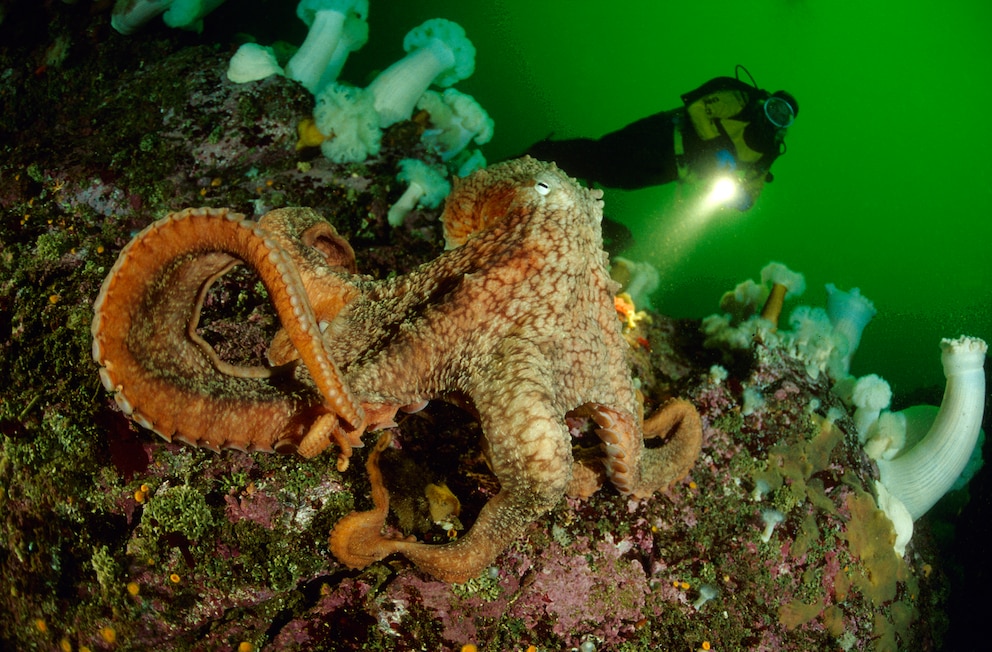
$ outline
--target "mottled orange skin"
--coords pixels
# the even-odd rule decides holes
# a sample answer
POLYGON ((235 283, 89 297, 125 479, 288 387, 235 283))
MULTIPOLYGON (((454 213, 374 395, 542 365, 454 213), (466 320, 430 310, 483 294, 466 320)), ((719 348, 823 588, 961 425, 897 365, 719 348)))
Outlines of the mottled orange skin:
MULTIPOLYGON (((695 409, 685 401, 672 401, 649 421, 649 436, 668 435, 663 447, 644 449, 641 410, 632 382, 614 302, 616 284, 610 279, 601 240, 602 192, 582 188, 552 165, 527 158, 484 169, 455 185, 443 215, 450 251, 404 276, 378 282, 356 276, 347 268, 348 246, 316 213, 302 209, 270 213, 258 225, 294 263, 311 308, 294 330, 311 332, 307 319, 323 325, 324 343, 347 395, 360 405, 364 421, 348 434, 341 425, 304 438, 308 455, 334 441, 344 444, 343 459, 362 431, 387 425, 397 409, 451 394, 470 400, 485 433, 488 455, 501 486, 466 535, 447 545, 429 545, 381 536, 389 502, 376 462, 389 437, 381 439, 368 463, 376 509, 344 517, 331 534, 331 549, 344 564, 359 568, 398 551, 439 579, 460 583, 482 572, 526 526, 560 500, 573 479, 572 449, 564 415, 575 410, 593 417, 604 445, 606 473, 620 491, 642 498, 684 476, 700 453, 701 425, 695 409)), ((289 328, 274 341, 269 357, 278 364, 295 360, 302 337, 289 328)), ((333 417, 332 398, 315 392, 310 402, 333 417)))
POLYGON ((296 264, 260 225, 226 209, 188 209, 168 216, 149 225, 125 247, 105 281, 95 304, 92 326, 94 360, 101 366, 101 379, 128 417, 165 438, 218 450, 223 447, 269 451, 307 449, 334 436, 342 446, 361 442, 355 438, 367 425, 362 407, 344 386, 321 336, 296 264), (196 332, 204 296, 211 283, 241 261, 258 271, 285 329, 284 334, 310 374, 300 376, 294 367, 247 367, 225 364, 196 332))

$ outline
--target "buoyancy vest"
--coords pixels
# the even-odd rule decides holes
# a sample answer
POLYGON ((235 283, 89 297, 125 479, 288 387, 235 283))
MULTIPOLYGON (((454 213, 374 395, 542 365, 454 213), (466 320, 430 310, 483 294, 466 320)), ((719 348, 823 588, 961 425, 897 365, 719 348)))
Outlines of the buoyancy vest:
POLYGON ((748 167, 760 167, 766 170, 770 167, 770 160, 764 165, 756 165, 764 156, 773 159, 779 152, 769 153, 755 150, 744 136, 757 115, 757 103, 766 93, 734 78, 718 77, 707 82, 693 91, 682 95, 687 120, 677 120, 675 140, 676 156, 684 161, 680 169, 680 178, 685 165, 687 174, 689 165, 685 156, 684 135, 680 132, 690 124, 699 140, 705 145, 722 137, 732 148, 735 161, 748 167))

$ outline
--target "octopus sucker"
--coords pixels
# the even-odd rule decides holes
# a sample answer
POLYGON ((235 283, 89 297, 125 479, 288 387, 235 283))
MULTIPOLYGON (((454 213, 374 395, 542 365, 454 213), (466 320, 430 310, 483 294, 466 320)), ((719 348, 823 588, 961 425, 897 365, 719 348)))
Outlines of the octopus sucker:
POLYGON ((168 438, 161 433, 157 432, 153 422, 146 417, 141 413, 137 411, 133 411, 130 415, 131 418, 142 427, 148 430, 154 431, 161 436, 168 438))
MULTIPOLYGON (((216 453, 220 453, 223 444, 217 444, 209 440, 204 439, 200 439, 196 441, 195 446, 205 448, 212 451, 216 453)), ((226 441, 222 443, 226 443, 226 441)))
POLYGON ((115 400, 121 410, 126 415, 131 417, 134 413, 134 407, 122 391, 118 391, 115 396, 115 400))
POLYGON ((173 434, 171 438, 166 438, 170 441, 180 442, 188 445, 196 447, 200 441, 198 438, 188 436, 178 432, 173 434))

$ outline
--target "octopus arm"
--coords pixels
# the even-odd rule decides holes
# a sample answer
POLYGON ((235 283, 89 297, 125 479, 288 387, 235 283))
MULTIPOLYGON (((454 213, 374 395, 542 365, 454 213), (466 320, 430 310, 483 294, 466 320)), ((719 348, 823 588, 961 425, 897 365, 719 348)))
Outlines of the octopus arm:
MULTIPOLYGON (((92 327, 94 360, 101 366, 101 379, 127 416, 164 437, 214 449, 221 447, 289 451, 306 442, 306 451, 314 454, 345 432, 361 432, 364 413, 343 384, 324 345, 300 279, 288 256, 258 225, 226 210, 198 209, 174 213, 150 225, 123 250, 95 302, 92 327), (195 332, 203 299, 209 284, 241 260, 258 272, 316 387, 294 380, 293 375, 264 367, 241 367, 224 363, 195 332)), ((353 445, 358 436, 349 434, 347 438, 353 445)))
POLYGON ((524 339, 509 337, 501 343, 488 366, 490 374, 483 383, 486 389, 469 392, 483 428, 492 464, 501 486, 500 492, 486 504, 468 533, 451 544, 433 545, 384 537, 381 533, 388 510, 388 494, 383 486, 375 457, 369 460, 369 474, 372 481, 375 510, 352 513, 337 524, 331 536, 331 549, 338 558, 351 567, 361 567, 396 552, 401 553, 423 570, 444 581, 463 582, 481 573, 509 543, 522 535, 529 524, 553 507, 563 496, 572 478, 571 438, 564 424, 564 415, 552 407, 553 382, 550 365, 543 362, 533 343, 524 339))

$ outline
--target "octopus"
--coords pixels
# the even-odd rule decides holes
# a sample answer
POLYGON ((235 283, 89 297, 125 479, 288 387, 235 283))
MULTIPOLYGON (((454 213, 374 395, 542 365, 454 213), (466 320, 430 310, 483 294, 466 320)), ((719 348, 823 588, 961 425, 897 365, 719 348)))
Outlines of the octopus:
POLYGON ((152 223, 122 250, 94 305, 93 354, 104 385, 131 420, 166 439, 209 448, 293 452, 310 459, 335 444, 341 472, 365 433, 393 427, 398 410, 414 411, 434 399, 451 399, 473 411, 482 429, 487 459, 499 483, 499 491, 486 503, 467 533, 451 543, 429 544, 385 533, 390 498, 379 469, 379 454, 391 444, 389 434, 380 437, 367 461, 374 508, 345 515, 330 532, 329 548, 344 565, 359 569, 398 552, 441 581, 463 582, 482 573, 507 546, 568 493, 590 494, 605 475, 620 493, 643 499, 685 477, 700 453, 703 426, 690 402, 672 398, 647 419, 633 381, 613 297, 619 288, 610 277, 601 235, 602 191, 582 187, 553 165, 526 157, 483 169, 456 181, 442 214, 447 251, 409 273, 378 281, 356 273, 354 251, 332 225, 310 208, 284 208, 269 212, 256 221, 226 209, 186 209, 152 223), (213 282, 240 263, 257 272, 282 326, 272 339, 264 364, 238 365, 223 360, 197 331, 205 297, 213 282), (591 418, 603 454, 597 470, 575 461, 566 416, 591 418))

